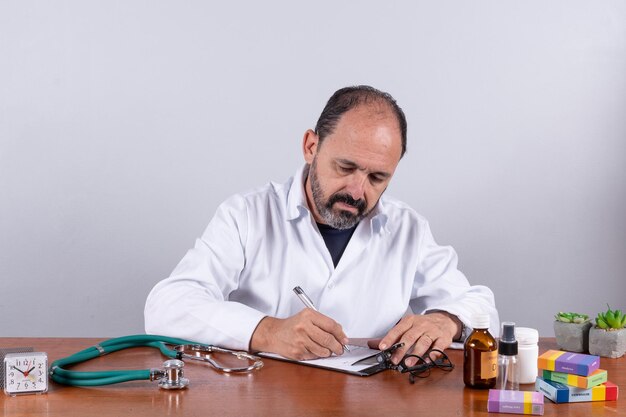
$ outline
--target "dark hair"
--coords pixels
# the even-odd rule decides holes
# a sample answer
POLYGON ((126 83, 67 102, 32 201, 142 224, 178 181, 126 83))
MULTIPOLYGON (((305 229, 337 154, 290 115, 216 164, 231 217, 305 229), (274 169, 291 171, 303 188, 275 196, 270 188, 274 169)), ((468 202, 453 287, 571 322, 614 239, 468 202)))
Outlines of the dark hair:
POLYGON ((357 86, 347 87, 338 90, 331 96, 323 110, 316 124, 315 131, 319 138, 320 145, 327 135, 332 134, 341 116, 348 111, 362 104, 377 102, 382 102, 387 104, 394 112, 400 126, 402 148, 401 157, 405 154, 406 150, 407 134, 407 124, 405 115, 392 96, 387 93, 366 85, 361 85, 357 86))

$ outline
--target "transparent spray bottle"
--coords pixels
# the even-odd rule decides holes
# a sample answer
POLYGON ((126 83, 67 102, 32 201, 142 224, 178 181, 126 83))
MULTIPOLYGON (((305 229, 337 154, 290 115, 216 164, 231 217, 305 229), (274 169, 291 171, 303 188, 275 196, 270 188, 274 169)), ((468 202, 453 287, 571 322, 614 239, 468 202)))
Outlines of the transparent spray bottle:
POLYGON ((496 385, 496 389, 505 390, 519 390, 519 379, 518 354, 518 343, 515 337, 515 323, 511 322, 503 322, 498 347, 498 368, 496 385))

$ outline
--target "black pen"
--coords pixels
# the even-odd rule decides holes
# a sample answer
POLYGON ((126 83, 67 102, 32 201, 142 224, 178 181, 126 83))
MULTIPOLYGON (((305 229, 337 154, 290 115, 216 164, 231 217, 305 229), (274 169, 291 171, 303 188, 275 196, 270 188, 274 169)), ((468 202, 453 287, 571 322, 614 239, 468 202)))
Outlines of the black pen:
MULTIPOLYGON (((311 300, 300 286, 295 286, 293 290, 303 303, 306 307, 310 308, 315 311, 319 311, 317 309, 311 300)), ((342 345, 344 350, 350 352, 350 350, 346 345, 342 345)))

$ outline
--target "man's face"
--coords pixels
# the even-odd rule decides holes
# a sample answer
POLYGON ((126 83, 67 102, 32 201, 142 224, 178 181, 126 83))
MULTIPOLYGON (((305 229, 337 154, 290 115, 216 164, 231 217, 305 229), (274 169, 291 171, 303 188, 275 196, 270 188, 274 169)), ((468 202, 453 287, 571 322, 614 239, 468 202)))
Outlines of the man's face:
POLYGON ((306 184, 307 200, 317 222, 326 224, 339 229, 346 229, 355 225, 371 211, 388 185, 401 157, 401 135, 397 120, 392 112, 387 106, 379 104, 368 104, 359 106, 345 113, 340 119, 333 133, 327 136, 321 145, 316 134, 310 130, 305 133, 304 144, 304 158, 310 165, 309 175, 306 184))

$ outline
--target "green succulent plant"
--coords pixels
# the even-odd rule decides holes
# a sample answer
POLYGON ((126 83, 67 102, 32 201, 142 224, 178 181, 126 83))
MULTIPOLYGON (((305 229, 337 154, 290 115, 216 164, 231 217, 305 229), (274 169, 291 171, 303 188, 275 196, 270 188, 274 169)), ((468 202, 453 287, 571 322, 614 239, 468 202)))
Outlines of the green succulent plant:
POLYGON ((607 304, 608 310, 603 313, 599 313, 595 320, 596 320, 596 327, 603 329, 621 329, 626 327, 626 315, 619 310, 611 310, 609 305, 607 304))
POLYGON ((579 324, 587 322, 589 319, 588 315, 570 312, 560 312, 555 315, 555 320, 566 323, 574 323, 579 324))

